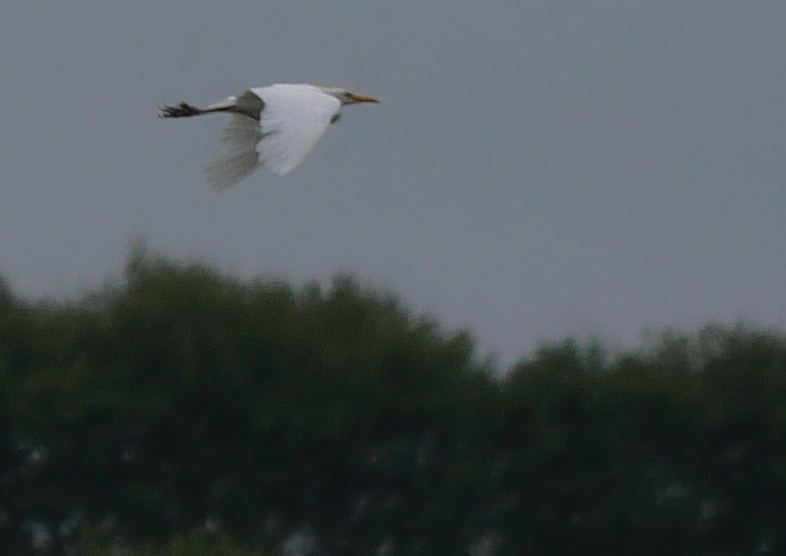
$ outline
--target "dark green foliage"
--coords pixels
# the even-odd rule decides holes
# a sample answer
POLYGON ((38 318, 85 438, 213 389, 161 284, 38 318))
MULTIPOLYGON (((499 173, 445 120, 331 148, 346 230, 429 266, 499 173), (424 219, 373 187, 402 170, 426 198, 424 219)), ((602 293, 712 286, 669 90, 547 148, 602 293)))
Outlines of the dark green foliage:
MULTIPOLYGON (((268 552, 258 548, 247 547, 221 535, 211 535, 199 530, 192 530, 184 533, 175 535, 163 543, 157 543, 149 542, 138 548, 134 549, 124 547, 121 553, 125 556, 268 556, 268 552)), ((104 532, 93 530, 87 530, 81 535, 81 539, 78 544, 78 552, 80 556, 111 556, 119 553, 111 537, 104 532)))
POLYGON ((300 288, 276 281, 242 281, 200 264, 178 264, 137 250, 131 256, 123 282, 67 303, 24 301, 0 281, 0 554, 26 553, 36 539, 52 553, 77 545, 80 531, 100 530, 104 544, 89 541, 85 554, 100 554, 109 543, 138 547, 138 554, 237 554, 299 538, 316 554, 371 555, 383 544, 395 554, 468 554, 471 547, 491 546, 500 554, 776 554, 786 549, 786 342, 781 335, 743 328, 708 327, 695 336, 668 333, 648 349, 609 356, 599 343, 566 342, 543 347, 502 376, 477 358, 467 333, 446 334, 434 321, 416 316, 394 297, 377 293, 342 275, 325 288, 313 283, 300 288))

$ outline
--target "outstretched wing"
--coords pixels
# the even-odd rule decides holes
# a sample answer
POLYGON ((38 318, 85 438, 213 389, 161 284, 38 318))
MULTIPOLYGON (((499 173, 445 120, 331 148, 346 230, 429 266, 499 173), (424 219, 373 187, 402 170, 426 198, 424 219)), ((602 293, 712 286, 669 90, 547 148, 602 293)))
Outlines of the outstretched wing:
POLYGON ((222 141, 228 145, 228 153, 210 163, 205 169, 208 181, 217 189, 221 190, 231 187, 244 179, 260 166, 259 156, 257 150, 257 145, 262 137, 259 121, 242 114, 232 114, 232 120, 223 133, 222 141))
POLYGON ((286 174, 301 164, 340 112, 341 102, 312 85, 278 85, 248 90, 236 99, 231 120, 221 140, 228 145, 228 153, 207 166, 206 173, 211 184, 218 189, 225 189, 241 181, 262 165, 278 176, 286 174))
POLYGON ((265 107, 260 116, 261 127, 263 134, 259 147, 260 162, 273 173, 280 176, 286 174, 301 164, 324 134, 335 116, 340 112, 341 104, 338 99, 323 92, 317 87, 309 85, 277 85, 251 90, 265 102, 265 107))
POLYGON ((228 146, 228 153, 209 164, 205 170, 209 182, 217 189, 222 190, 238 183, 256 170, 260 165, 257 149, 257 145, 263 136, 260 124, 260 115, 265 107, 264 101, 249 90, 236 98, 230 97, 232 101, 232 119, 223 134, 222 141, 228 146))

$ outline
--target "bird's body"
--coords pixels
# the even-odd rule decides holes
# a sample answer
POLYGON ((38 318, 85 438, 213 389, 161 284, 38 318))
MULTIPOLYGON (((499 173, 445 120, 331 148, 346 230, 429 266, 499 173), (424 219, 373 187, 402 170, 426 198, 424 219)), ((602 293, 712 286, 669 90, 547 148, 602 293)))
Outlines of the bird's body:
POLYGON ((160 116, 164 118, 188 117, 218 112, 229 112, 232 116, 232 120, 226 129, 222 140, 229 146, 229 152, 206 167, 208 179, 216 189, 225 189, 239 182, 263 165, 275 175, 285 175, 301 164, 327 130, 328 126, 339 118, 344 105, 366 102, 380 102, 372 97, 355 94, 339 87, 323 87, 306 84, 276 84, 271 86, 249 89, 237 96, 232 96, 204 108, 199 108, 186 103, 161 108, 160 116))

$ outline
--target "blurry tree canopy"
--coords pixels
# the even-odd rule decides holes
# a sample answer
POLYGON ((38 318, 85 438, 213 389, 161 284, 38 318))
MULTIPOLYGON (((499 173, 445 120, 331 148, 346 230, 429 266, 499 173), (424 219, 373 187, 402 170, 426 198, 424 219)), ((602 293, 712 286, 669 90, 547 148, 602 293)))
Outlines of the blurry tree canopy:
POLYGON ((265 548, 319 555, 423 554, 522 555, 786 554, 786 341, 781 334, 744 327, 707 326, 695 334, 667 333, 645 348, 612 354, 599 343, 568 340, 540 347, 504 373, 479 356, 469 333, 447 331, 434 320, 414 313, 395 296, 375 291, 348 276, 337 276, 330 285, 295 286, 281 280, 239 280, 204 264, 175 262, 137 249, 130 255, 123 280, 69 301, 31 301, 20 297, 0 279, 0 553, 100 554, 102 547, 84 540, 85 532, 100 531, 105 544, 134 547, 138 554, 234 554, 261 554, 265 548))

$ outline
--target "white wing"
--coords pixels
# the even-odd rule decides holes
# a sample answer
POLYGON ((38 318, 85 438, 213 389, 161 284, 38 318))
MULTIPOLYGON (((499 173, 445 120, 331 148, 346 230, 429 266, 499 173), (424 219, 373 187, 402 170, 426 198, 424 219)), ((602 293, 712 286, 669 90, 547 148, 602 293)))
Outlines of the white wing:
MULTIPOLYGON (((232 114, 232 120, 225 130, 221 141, 227 144, 229 153, 210 163, 205 170, 208 180, 215 188, 222 190, 238 183, 256 170, 260 165, 257 149, 257 145, 263 136, 259 121, 260 114, 264 107, 262 100, 252 92, 247 91, 236 99, 232 97, 221 102, 231 101, 231 106, 238 111, 232 114)), ((216 106, 224 106, 219 102, 216 106)))
POLYGON ((290 85, 277 84, 267 87, 250 89, 238 97, 236 106, 242 113, 235 113, 221 140, 229 146, 229 153, 208 165, 206 172, 211 185, 219 189, 225 189, 237 183, 263 165, 276 175, 285 175, 304 161, 340 110, 341 104, 339 100, 314 86, 302 84, 290 85))
POLYGON ((333 119, 341 109, 341 102, 336 98, 311 85, 277 85, 251 90, 264 100, 265 106, 261 114, 261 125, 263 137, 259 145, 260 162, 273 173, 280 176, 286 174, 301 164, 324 134, 333 119))

